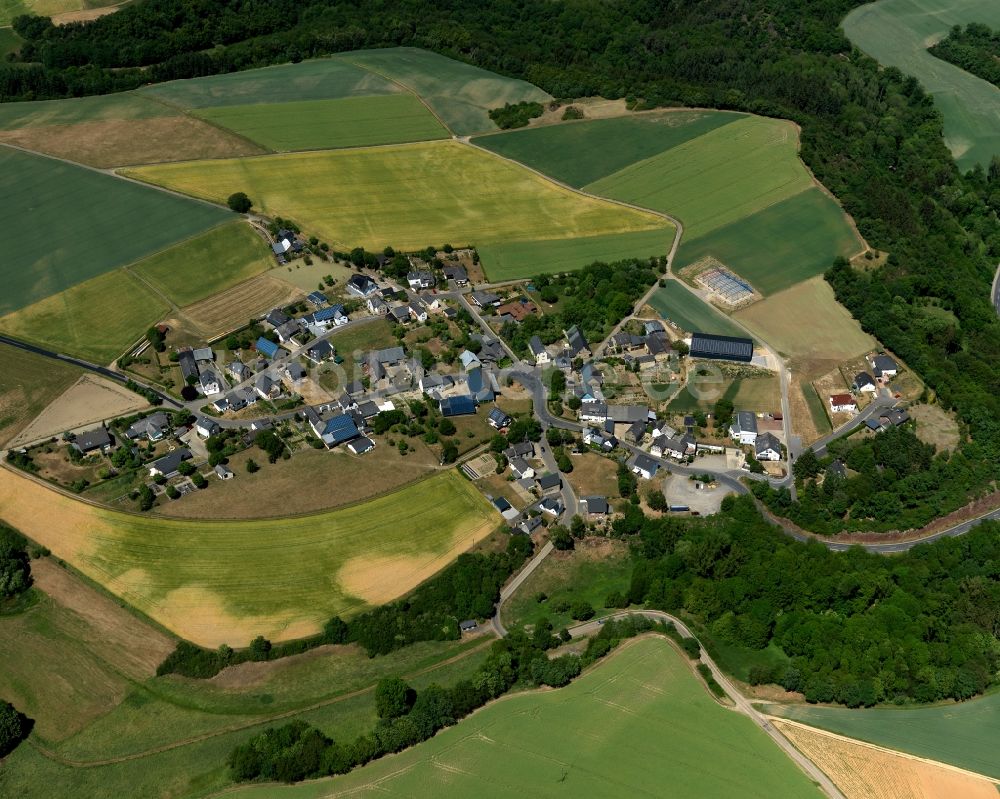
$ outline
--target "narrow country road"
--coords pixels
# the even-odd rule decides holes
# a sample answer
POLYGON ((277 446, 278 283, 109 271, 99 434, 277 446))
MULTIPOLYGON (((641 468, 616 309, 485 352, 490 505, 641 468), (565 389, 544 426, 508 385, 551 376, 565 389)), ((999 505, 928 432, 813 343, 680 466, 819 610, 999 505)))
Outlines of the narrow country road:
POLYGON ((547 542, 534 556, 520 572, 501 590, 499 599, 496 605, 494 614, 490 621, 493 630, 500 637, 506 637, 507 631, 500 619, 501 608, 504 604, 516 591, 530 575, 554 549, 552 542, 547 542))
MULTIPOLYGON (((735 705, 734 710, 748 717, 761 729, 832 799, 847 799, 830 779, 813 762, 797 749, 741 694, 702 646, 700 659, 709 669, 715 679, 722 687, 735 705)), ((616 613, 569 628, 570 634, 574 637, 596 634, 606 620, 622 618, 632 615, 640 615, 654 620, 672 623, 682 636, 696 638, 681 620, 663 611, 643 610, 616 613)))

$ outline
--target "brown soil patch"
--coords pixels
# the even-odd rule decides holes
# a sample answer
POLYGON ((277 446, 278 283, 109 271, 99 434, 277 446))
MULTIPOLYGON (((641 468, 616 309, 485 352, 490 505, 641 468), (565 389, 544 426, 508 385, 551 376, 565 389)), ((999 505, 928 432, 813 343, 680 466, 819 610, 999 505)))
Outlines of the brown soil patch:
POLYGON ((916 423, 916 434, 921 440, 934 446, 937 451, 951 451, 958 445, 960 438, 959 428, 956 420, 939 406, 922 404, 912 406, 907 410, 916 423))
POLYGON ((113 13, 117 11, 123 6, 128 4, 129 0, 125 0, 125 2, 110 6, 99 8, 84 9, 57 14, 51 17, 53 24, 59 26, 75 22, 88 22, 113 13))
POLYGON ((195 118, 184 116, 168 116, 143 119, 90 121, 67 125, 30 127, 0 132, 0 142, 102 168, 106 168, 171 161, 244 156, 261 154, 266 151, 256 145, 195 118))
POLYGON ((174 641, 168 636, 126 610, 108 596, 96 590, 49 558, 32 561, 32 573, 36 586, 61 605, 82 617, 94 632, 94 640, 99 641, 102 648, 111 647, 116 652, 115 662, 118 667, 132 678, 141 679, 155 675, 157 666, 174 648, 174 641))
POLYGON ((363 651, 357 644, 347 645, 324 645, 290 657, 268 662, 247 662, 228 667, 206 682, 221 689, 238 691, 256 688, 269 682, 291 667, 298 667, 302 662, 326 657, 359 656, 363 651))
POLYGON ((848 799, 951 799, 956 796, 965 799, 997 799, 997 786, 987 778, 949 766, 903 754, 783 720, 772 719, 772 723, 801 751, 826 773, 848 799))
POLYGON ((262 315, 272 308, 287 305, 303 296, 302 290, 269 276, 263 275, 251 279, 232 288, 183 308, 183 313, 194 325, 198 326, 205 337, 211 339, 246 325, 251 318, 262 315))
POLYGON ((814 423, 811 411, 803 393, 803 387, 797 379, 789 380, 788 396, 794 427, 795 434, 801 437, 803 444, 808 445, 820 438, 821 434, 814 423))
POLYGON ((149 404, 145 399, 123 387, 103 378, 91 375, 84 375, 71 387, 47 407, 11 442, 12 446, 56 436, 68 430, 74 430, 146 408, 149 404))

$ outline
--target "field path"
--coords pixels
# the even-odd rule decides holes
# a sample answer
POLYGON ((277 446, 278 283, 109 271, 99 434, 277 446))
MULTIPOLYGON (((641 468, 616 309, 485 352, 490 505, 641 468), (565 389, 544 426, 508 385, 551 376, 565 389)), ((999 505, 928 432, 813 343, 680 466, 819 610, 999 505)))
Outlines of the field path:
MULTIPOLYGON (((375 684, 332 697, 309 705, 267 716, 251 721, 227 726, 202 734, 183 739, 144 751, 102 760, 83 761, 66 758, 36 741, 34 736, 28 738, 27 742, 44 757, 65 766, 73 768, 94 768, 138 760, 228 734, 296 716, 345 701, 374 691, 375 684)), ((402 675, 403 679, 410 680, 462 660, 491 645, 495 639, 489 637, 476 646, 425 668, 407 675, 402 675)))

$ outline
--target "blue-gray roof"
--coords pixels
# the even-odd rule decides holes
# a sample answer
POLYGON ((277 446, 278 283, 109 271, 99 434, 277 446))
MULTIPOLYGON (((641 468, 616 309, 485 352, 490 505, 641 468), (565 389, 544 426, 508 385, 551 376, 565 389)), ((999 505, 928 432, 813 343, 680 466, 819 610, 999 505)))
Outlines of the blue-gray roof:
POLYGON ((463 415, 474 414, 476 411, 476 403, 472 396, 463 395, 448 398, 441 400, 440 405, 441 413, 445 416, 463 415))
POLYGON ((339 314, 343 314, 343 305, 337 304, 316 311, 313 315, 313 319, 318 322, 334 319, 339 314))
POLYGON ((334 417, 328 420, 323 427, 322 436, 324 440, 329 439, 334 443, 341 443, 352 439, 358 437, 360 433, 353 418, 345 413, 334 417))
POLYGON ((256 350, 263 355, 269 358, 274 358, 279 349, 279 345, 263 337, 259 337, 255 345, 256 350))

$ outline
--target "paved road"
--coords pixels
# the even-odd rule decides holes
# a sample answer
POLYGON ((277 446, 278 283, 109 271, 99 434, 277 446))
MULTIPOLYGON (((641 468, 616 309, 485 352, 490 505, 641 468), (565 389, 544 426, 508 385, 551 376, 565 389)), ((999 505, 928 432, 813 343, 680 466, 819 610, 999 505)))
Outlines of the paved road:
MULTIPOLYGON (((703 647, 699 658, 708 667, 716 681, 720 684, 735 704, 734 710, 748 717, 761 729, 832 799, 846 799, 832 781, 809 759, 791 744, 737 689, 712 659, 703 647)), ((569 628, 570 634, 574 637, 594 634, 599 631, 602 624, 609 619, 621 618, 633 615, 640 615, 654 620, 672 623, 683 636, 694 637, 689 629, 680 619, 660 611, 638 610, 618 613, 594 620, 569 628)))
POLYGON ((547 542, 532 559, 501 591, 499 600, 496 605, 494 614, 490 621, 492 627, 498 636, 505 637, 507 632, 500 619, 500 613, 503 605, 516 591, 530 575, 554 549, 552 542, 547 542))
POLYGON ((832 441, 846 434, 860 426, 869 419, 875 417, 880 413, 895 406, 898 402, 883 388, 865 409, 854 416, 847 422, 830 433, 814 442, 811 447, 817 455, 822 456, 826 454, 826 447, 832 441))
POLYGON ((999 264, 995 275, 992 290, 992 302, 999 316, 1000 314, 1000 266, 999 264))

